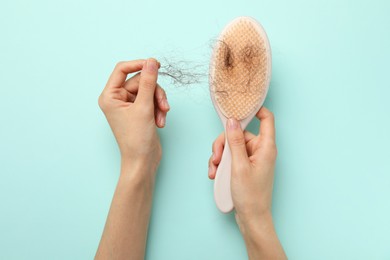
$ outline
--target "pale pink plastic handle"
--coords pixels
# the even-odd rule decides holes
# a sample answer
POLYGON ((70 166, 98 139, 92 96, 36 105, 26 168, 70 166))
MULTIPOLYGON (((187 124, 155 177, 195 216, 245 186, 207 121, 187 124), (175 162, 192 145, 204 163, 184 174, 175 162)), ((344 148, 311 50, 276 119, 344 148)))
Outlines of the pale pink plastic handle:
MULTIPOLYGON (((234 208, 231 192, 231 176, 232 160, 231 151, 227 140, 226 127, 227 118, 221 116, 221 120, 225 127, 225 144, 221 160, 218 166, 215 179, 214 186, 214 196, 216 204, 219 210, 224 213, 230 213, 234 208)), ((240 122, 242 129, 245 129, 248 124, 253 118, 257 110, 255 110, 250 116, 240 122)))
POLYGON ((232 199, 231 190, 231 153, 230 148, 226 139, 225 140, 225 145, 220 163, 217 169, 214 185, 214 195, 217 206, 221 212, 226 213, 232 211, 234 207, 232 199))

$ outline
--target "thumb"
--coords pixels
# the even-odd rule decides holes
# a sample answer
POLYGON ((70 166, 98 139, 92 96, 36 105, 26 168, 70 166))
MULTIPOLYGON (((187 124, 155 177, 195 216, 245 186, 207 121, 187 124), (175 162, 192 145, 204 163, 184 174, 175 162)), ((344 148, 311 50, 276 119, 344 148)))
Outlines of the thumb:
POLYGON ((136 101, 143 103, 146 105, 148 104, 153 105, 154 103, 154 95, 157 83, 158 73, 158 64, 156 60, 152 58, 149 58, 148 60, 144 62, 143 68, 141 72, 138 91, 136 101))
POLYGON ((226 128, 227 136, 228 143, 231 151, 232 157, 232 162, 244 162, 248 161, 248 157, 244 135, 244 133, 239 122, 235 119, 234 118, 230 118, 227 122, 226 128))

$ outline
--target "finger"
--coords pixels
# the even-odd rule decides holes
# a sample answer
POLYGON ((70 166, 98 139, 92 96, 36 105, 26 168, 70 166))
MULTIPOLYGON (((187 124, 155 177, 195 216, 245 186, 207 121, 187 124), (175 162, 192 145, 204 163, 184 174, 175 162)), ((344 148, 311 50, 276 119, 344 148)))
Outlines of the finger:
POLYGON ((126 81, 123 85, 124 88, 129 92, 135 94, 138 92, 139 84, 141 73, 138 73, 136 74, 130 78, 126 80, 126 81))
POLYGON ((155 93, 155 99, 160 110, 165 111, 163 112, 167 112, 170 110, 170 106, 167 100, 167 98, 165 90, 157 83, 157 85, 155 93))
POLYGON ((245 142, 247 143, 248 142, 257 136, 255 135, 254 134, 250 132, 245 130, 244 133, 245 142))
POLYGON ((127 102, 129 102, 133 103, 135 101, 136 95, 126 91, 127 95, 127 102))
POLYGON ((137 98, 135 102, 139 102, 144 104, 143 105, 151 104, 152 106, 154 99, 154 95, 157 83, 158 73, 158 64, 156 60, 151 58, 146 61, 145 62, 143 67, 141 73, 137 98))
MULTIPOLYGON (((225 143, 225 134, 221 133, 214 142, 212 146, 212 150, 213 152, 211 158, 210 156, 209 164, 211 163, 216 167, 213 167, 214 171, 210 172, 214 174, 214 177, 211 179, 215 179, 214 178, 216 173, 216 169, 218 166, 221 160, 224 147, 225 143)), ((245 143, 249 142, 252 139, 256 137, 257 136, 252 133, 247 131, 244 131, 244 135, 245 143)))
POLYGON ((260 127, 259 131, 261 136, 264 137, 270 138, 275 141, 275 126, 274 117, 273 113, 263 106, 258 112, 256 116, 260 121, 260 127))
POLYGON ((141 60, 128 61, 122 62, 117 63, 106 85, 107 88, 117 88, 122 87, 123 83, 125 82, 126 78, 129 73, 137 72, 143 68, 143 64, 145 60, 141 59, 141 60))
POLYGON ((212 158, 210 158, 209 160, 208 177, 211 179, 215 179, 217 166, 212 162, 212 158))
MULTIPOLYGON (((138 91, 141 74, 142 73, 138 73, 131 77, 132 78, 127 79, 123 86, 126 90, 134 94, 136 94, 138 91)), ((158 63, 158 69, 161 66, 159 62, 158 63)), ((158 87, 158 84, 157 85, 158 87)))
POLYGON ((228 140, 232 156, 232 162, 233 164, 237 163, 241 164, 249 161, 246 146, 244 135, 244 132, 242 131, 240 123, 236 119, 232 118, 230 118, 227 122, 226 130, 227 134, 227 140, 228 140))
POLYGON ((215 165, 219 165, 222 155, 225 143, 225 134, 223 133, 221 133, 214 142, 212 146, 212 161, 215 165))
MULTIPOLYGON (((170 106, 167 100, 167 98, 165 90, 157 83, 155 92, 155 96, 156 104, 160 110, 166 112, 170 110, 170 106)), ((137 73, 137 74, 127 80, 123 86, 127 91, 133 94, 137 94, 139 86, 140 74, 141 73, 137 73)))
POLYGON ((156 109, 155 116, 155 121, 156 125, 160 128, 163 128, 166 124, 166 117, 167 113, 158 109, 156 109))

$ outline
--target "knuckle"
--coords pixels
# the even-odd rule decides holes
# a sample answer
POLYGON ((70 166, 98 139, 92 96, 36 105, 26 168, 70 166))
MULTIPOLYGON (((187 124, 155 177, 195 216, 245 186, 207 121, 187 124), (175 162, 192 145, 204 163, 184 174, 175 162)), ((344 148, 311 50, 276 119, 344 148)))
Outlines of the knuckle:
POLYGON ((151 90, 152 89, 154 90, 156 86, 156 82, 149 78, 144 78, 143 82, 142 84, 143 88, 151 90))
POLYGON ((266 158, 270 161, 272 162, 276 160, 278 152, 275 142, 271 141, 267 146, 266 152, 265 155, 266 153, 266 158))
POLYGON ((124 61, 120 61, 116 63, 115 68, 117 69, 121 69, 125 63, 124 61))
POLYGON ((104 94, 101 94, 98 99, 98 104, 102 111, 103 109, 103 111, 106 110, 107 104, 107 102, 106 102, 104 94))
POLYGON ((266 159, 270 162, 272 163, 276 161, 277 155, 276 151, 272 151, 271 153, 271 150, 268 154, 267 158, 266 159))
POLYGON ((268 116, 273 118, 274 116, 273 112, 272 112, 269 110, 267 110, 267 112, 268 116))
POLYGON ((245 143, 244 137, 241 135, 234 135, 229 138, 230 145, 234 146, 238 146, 246 144, 245 143))
POLYGON ((275 145, 274 145, 270 147, 269 150, 270 157, 275 158, 276 158, 277 154, 277 149, 275 145))
POLYGON ((236 162, 238 161, 233 161, 232 168, 234 173, 238 173, 239 175, 243 173, 247 172, 251 169, 249 169, 249 165, 247 165, 247 164, 240 161, 236 162))

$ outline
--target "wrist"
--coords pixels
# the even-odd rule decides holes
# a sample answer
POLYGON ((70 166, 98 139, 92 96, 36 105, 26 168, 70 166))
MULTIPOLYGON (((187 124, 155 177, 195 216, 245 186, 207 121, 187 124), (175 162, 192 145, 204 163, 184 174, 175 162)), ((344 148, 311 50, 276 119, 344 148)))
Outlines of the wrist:
POLYGON ((272 224, 272 215, 271 208, 267 206, 264 206, 260 207, 257 205, 249 204, 244 207, 237 207, 236 210, 236 219, 239 219, 240 223, 245 227, 246 226, 252 227, 258 225, 258 223, 267 223, 271 222, 272 224))
POLYGON ((156 172, 157 170, 158 164, 156 165, 152 164, 146 160, 138 159, 132 159, 128 157, 123 157, 122 155, 121 162, 121 168, 120 181, 127 184, 138 185, 143 187, 147 187, 152 190, 154 186, 156 172))
POLYGON ((270 230, 274 230, 273 225, 272 215, 270 211, 268 210, 260 214, 244 214, 236 213, 236 220, 244 239, 249 238, 247 239, 251 239, 253 236, 260 235, 265 232, 269 232, 270 230))
POLYGON ((276 233, 273 222, 271 212, 267 211, 260 215, 247 216, 240 220, 240 215, 236 214, 236 219, 244 239, 248 254, 249 260, 256 259, 286 259, 286 256, 281 245, 276 233))
POLYGON ((271 211, 267 211, 260 215, 244 216, 236 215, 236 219, 245 242, 247 248, 259 248, 263 247, 263 245, 267 243, 266 241, 275 237, 277 237, 273 222, 271 211))
POLYGON ((161 160, 162 154, 161 149, 147 149, 147 151, 140 151, 136 152, 124 151, 125 149, 120 148, 121 160, 122 169, 125 165, 125 167, 140 168, 149 172, 154 172, 156 171, 161 160))

